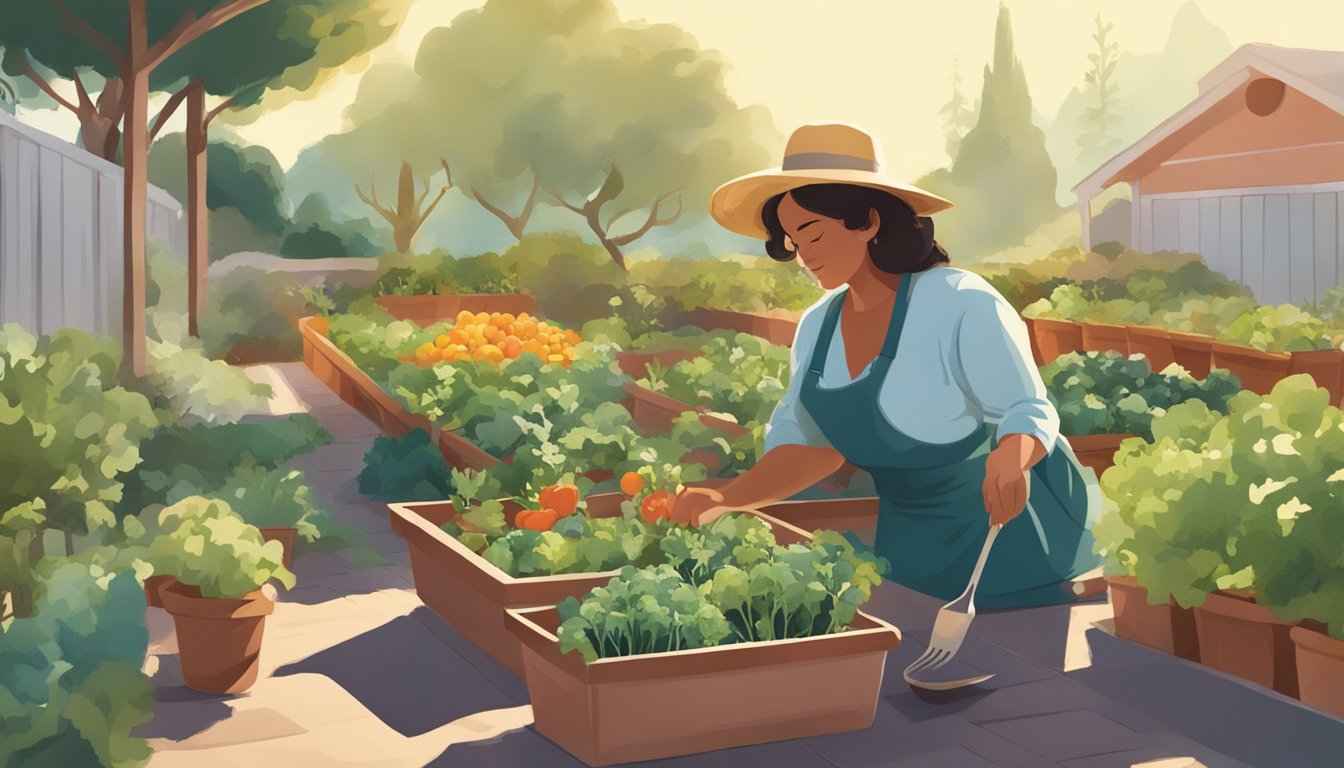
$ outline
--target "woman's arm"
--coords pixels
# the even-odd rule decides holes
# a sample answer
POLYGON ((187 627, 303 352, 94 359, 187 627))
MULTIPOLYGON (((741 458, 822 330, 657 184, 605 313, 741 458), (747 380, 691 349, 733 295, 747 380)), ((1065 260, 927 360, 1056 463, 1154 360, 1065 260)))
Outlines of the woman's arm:
POLYGON ((703 525, 732 510, 757 508, 789 498, 819 482, 837 471, 844 463, 844 457, 833 447, 783 444, 766 452, 757 464, 718 489, 689 487, 678 496, 673 512, 673 522, 691 525, 703 525))

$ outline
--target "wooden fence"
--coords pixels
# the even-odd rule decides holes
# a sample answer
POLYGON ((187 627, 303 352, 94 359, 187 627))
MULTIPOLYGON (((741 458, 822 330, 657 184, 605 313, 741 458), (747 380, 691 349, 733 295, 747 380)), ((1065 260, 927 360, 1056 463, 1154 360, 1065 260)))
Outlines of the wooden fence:
MULTIPOLYGON (((122 237, 123 169, 74 145, 22 123, 0 111, 0 323, 18 322, 31 332, 45 334, 67 326, 120 339, 122 329, 123 262, 122 237)), ((147 201, 147 234, 177 255, 185 254, 186 223, 179 203, 163 190, 150 186, 147 201)))

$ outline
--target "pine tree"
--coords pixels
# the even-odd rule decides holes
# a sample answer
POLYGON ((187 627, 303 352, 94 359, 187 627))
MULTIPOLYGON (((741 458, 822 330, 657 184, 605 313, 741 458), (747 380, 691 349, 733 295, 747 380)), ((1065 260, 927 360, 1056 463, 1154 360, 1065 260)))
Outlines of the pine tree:
POLYGON ((1085 110, 1080 120, 1082 130, 1077 140, 1080 149, 1078 159, 1090 164, 1098 164, 1113 155, 1120 148, 1122 141, 1117 135, 1119 94, 1115 78, 1115 71, 1118 60, 1119 45, 1107 39, 1112 27, 1112 23, 1104 23, 1100 15, 1096 16, 1096 31, 1093 36, 1098 50, 1087 55, 1092 67, 1084 74, 1088 86, 1085 93, 1094 101, 1085 110))
POLYGON ((962 91, 959 62, 954 54, 953 73, 952 77, 953 93, 951 98, 938 114, 945 116, 945 148, 949 158, 955 158, 962 139, 974 124, 976 111, 968 106, 967 100, 962 91))

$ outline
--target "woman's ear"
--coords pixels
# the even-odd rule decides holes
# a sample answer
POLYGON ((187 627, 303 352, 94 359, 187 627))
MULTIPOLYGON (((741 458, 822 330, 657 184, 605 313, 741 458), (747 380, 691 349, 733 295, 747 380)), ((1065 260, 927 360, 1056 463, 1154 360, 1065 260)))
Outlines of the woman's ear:
POLYGON ((868 224, 854 231, 859 238, 870 242, 876 236, 881 224, 880 215, 876 209, 870 208, 868 224))

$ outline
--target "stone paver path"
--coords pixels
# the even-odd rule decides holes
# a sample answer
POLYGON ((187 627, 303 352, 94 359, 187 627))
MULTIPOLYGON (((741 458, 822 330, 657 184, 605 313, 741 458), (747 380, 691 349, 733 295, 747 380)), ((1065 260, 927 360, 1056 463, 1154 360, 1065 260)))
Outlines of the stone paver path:
MULTIPOLYGON (((144 730, 156 751, 151 766, 317 766, 321 765, 515 767, 583 765, 534 730, 525 684, 472 646, 416 598, 403 542, 388 527, 386 505, 359 496, 354 480, 377 429, 296 364, 248 367, 248 375, 273 386, 272 413, 308 411, 332 432, 337 442, 295 459, 318 498, 343 523, 365 532, 382 565, 355 564, 347 553, 307 553, 296 559, 297 588, 283 594, 266 628, 261 677, 249 693, 237 697, 207 697, 182 686, 170 619, 160 609, 150 609, 152 669, 159 696, 155 719, 144 730)), ((786 768, 917 767, 948 768, 1064 766, 1068 768, 1199 765, 1215 768, 1250 766, 1337 766, 1344 751, 1344 724, 1279 695, 1184 661, 1141 648, 1107 634, 1109 607, 1100 603, 981 614, 961 653, 961 664, 997 673, 982 686, 932 699, 919 697, 902 681, 901 670, 923 652, 939 602, 887 582, 866 609, 901 628, 905 642, 889 656, 875 721, 870 729, 640 764, 692 768, 786 768)))

